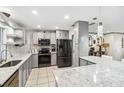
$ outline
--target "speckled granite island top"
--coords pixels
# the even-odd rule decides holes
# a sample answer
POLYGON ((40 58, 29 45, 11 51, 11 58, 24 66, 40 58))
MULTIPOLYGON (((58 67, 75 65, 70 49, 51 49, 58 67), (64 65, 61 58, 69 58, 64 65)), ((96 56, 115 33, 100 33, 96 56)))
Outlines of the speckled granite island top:
POLYGON ((53 72, 56 79, 56 82, 58 87, 124 87, 124 63, 119 61, 107 60, 101 58, 95 57, 91 57, 87 56, 89 57, 82 57, 82 59, 93 62, 97 63, 96 64, 84 66, 78 67, 66 68, 58 69, 54 71, 53 72))
POLYGON ((12 60, 22 60, 18 65, 10 67, 6 67, 0 68, 0 86, 1 86, 14 74, 20 67, 32 54, 25 54, 23 57, 21 54, 21 56, 14 58, 8 60, 7 62, 11 61, 12 60))

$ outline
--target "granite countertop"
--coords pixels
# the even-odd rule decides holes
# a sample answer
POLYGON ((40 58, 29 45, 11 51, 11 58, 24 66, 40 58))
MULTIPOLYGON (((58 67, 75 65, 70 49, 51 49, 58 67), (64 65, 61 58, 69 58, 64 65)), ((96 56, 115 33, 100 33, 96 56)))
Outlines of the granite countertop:
POLYGON ((77 67, 68 68, 58 69, 54 71, 53 72, 56 79, 57 86, 60 87, 121 87, 123 86, 124 88, 124 63, 119 61, 110 60, 106 60, 99 57, 89 56, 85 57, 79 57, 81 58, 88 61, 94 62, 97 64, 93 65, 89 65, 85 66, 77 67))
MULTIPOLYGON (((10 67, 6 67, 0 68, 0 86, 1 86, 14 74, 20 67, 25 61, 26 63, 26 60, 33 54, 27 54, 24 56, 20 55, 20 56, 13 58, 10 59, 6 61, 6 63, 12 60, 22 60, 18 65, 10 67)), ((3 64, 4 64, 4 63, 3 62, 3 64)), ((0 63, 0 65, 1 65, 1 64, 0 63)))

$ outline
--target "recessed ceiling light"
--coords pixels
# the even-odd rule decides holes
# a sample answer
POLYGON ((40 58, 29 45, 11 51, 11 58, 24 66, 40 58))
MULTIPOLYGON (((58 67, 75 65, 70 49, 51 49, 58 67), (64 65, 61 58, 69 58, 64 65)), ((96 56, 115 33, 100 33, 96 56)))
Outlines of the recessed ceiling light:
POLYGON ((41 25, 37 25, 38 28, 41 28, 41 25))
POLYGON ((32 14, 37 15, 39 13, 35 10, 32 10, 32 14))
POLYGON ((56 26, 55 28, 57 29, 60 28, 56 26))
POLYGON ((65 19, 69 19, 69 15, 65 15, 64 18, 65 19))

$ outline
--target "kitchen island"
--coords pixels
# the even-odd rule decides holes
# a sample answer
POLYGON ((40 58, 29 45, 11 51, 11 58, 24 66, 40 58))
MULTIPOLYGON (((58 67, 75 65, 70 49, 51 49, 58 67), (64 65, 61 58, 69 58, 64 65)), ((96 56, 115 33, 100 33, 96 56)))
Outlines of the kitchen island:
POLYGON ((53 72, 56 79, 56 83, 58 87, 124 87, 124 63, 119 61, 109 60, 98 57, 92 56, 89 56, 85 57, 79 57, 83 60, 85 60, 96 63, 92 65, 83 66, 79 67, 75 67, 69 68, 58 69, 54 71, 53 72))

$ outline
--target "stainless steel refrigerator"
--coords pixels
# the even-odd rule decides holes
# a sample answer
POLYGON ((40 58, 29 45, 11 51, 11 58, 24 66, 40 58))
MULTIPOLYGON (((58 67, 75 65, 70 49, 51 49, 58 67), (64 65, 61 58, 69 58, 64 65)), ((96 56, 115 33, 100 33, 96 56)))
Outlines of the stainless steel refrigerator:
POLYGON ((72 66, 72 40, 64 39, 57 39, 57 66, 60 67, 67 67, 72 66))

